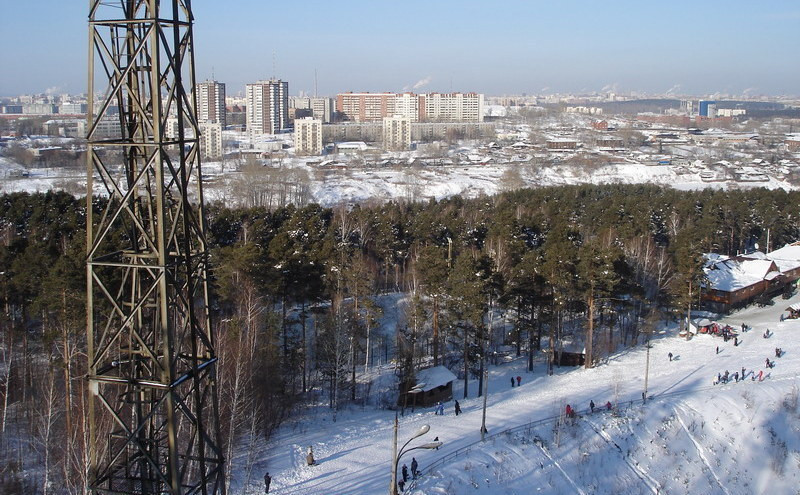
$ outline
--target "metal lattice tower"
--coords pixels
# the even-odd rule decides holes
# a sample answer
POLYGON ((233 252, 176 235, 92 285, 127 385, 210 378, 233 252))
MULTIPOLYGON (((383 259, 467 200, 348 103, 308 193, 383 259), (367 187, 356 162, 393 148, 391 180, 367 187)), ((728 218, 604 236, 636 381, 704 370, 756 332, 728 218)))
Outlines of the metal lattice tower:
POLYGON ((135 494, 224 494, 223 458, 219 444, 219 425, 215 370, 216 357, 208 314, 207 259, 196 109, 191 0, 89 0, 89 34, 87 228, 87 331, 89 368, 90 482, 94 493, 135 494), (102 98, 95 102, 96 91, 104 92, 102 98))

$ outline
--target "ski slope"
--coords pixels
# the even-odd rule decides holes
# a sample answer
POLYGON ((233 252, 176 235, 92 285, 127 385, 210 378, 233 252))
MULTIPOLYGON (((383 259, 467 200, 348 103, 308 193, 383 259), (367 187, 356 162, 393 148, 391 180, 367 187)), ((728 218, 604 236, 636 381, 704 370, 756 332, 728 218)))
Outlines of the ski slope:
MULTIPOLYGON (((406 412, 400 419, 398 439, 401 445, 424 424, 431 424, 430 433, 412 442, 411 446, 438 438, 445 444, 437 451, 417 450, 400 460, 409 466, 414 453, 424 475, 405 491, 414 494, 622 493, 631 494, 682 493, 726 494, 800 493, 800 434, 798 400, 800 361, 800 320, 778 321, 782 309, 800 299, 797 295, 790 300, 776 299, 773 307, 748 308, 721 320, 739 329, 744 321, 753 329, 740 335, 740 346, 709 335, 699 335, 688 341, 677 336, 676 328, 663 328, 654 339, 650 355, 648 402, 642 405, 646 356, 644 347, 623 351, 593 369, 559 368, 553 376, 546 376, 542 360, 532 374, 525 371, 524 358, 491 368, 487 412, 488 440, 480 442, 482 398, 476 398, 477 381, 470 381, 469 399, 463 400, 463 381, 454 383, 454 397, 460 401, 464 413, 456 419, 451 401, 444 416, 434 415, 432 408, 406 412), (719 373, 740 371, 743 366, 748 374, 746 381, 713 386, 711 381, 719 373), (561 417, 566 403, 579 410, 579 417, 569 421, 561 417), (753 381, 749 372, 764 370, 764 381, 753 381), (510 377, 522 375, 522 386, 510 388, 510 377), (764 368, 767 357, 777 362, 773 369, 764 368), (608 400, 617 406, 610 412, 602 407, 608 400), (775 359, 775 347, 784 349, 784 356, 775 359), (593 414, 588 411, 590 399, 598 406, 593 414), (762 335, 768 327, 774 334, 766 340, 762 335)), ((241 469, 242 459, 234 459, 234 493, 263 493, 263 473, 268 470, 273 477, 271 493, 290 494, 385 494, 389 488, 394 411, 354 407, 334 415, 323 405, 309 408, 302 418, 283 426, 263 448, 248 481, 241 469), (317 465, 304 465, 307 446, 313 446, 317 465)))

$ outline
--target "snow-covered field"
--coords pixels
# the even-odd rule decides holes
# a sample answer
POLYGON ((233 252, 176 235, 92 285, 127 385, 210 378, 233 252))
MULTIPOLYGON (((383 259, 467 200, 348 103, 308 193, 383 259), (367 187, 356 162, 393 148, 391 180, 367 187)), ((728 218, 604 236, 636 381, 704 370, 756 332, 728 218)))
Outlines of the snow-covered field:
MULTIPOLYGON (((517 360, 491 368, 487 415, 488 439, 480 443, 482 398, 476 398, 477 381, 470 381, 470 399, 460 400, 463 412, 457 419, 453 414, 453 401, 446 404, 445 416, 434 415, 433 409, 418 409, 400 418, 399 440, 401 444, 426 423, 432 428, 428 434, 412 442, 411 447, 438 438, 444 443, 439 450, 416 450, 400 460, 409 465, 414 454, 424 475, 405 491, 416 494, 493 494, 564 493, 597 494, 627 493, 785 494, 800 493, 800 412, 797 405, 800 383, 800 320, 779 321, 781 310, 800 299, 800 294, 787 301, 777 298, 773 307, 748 308, 722 320, 739 330, 743 321, 753 328, 739 336, 740 344, 703 334, 688 341, 677 336, 675 327, 664 328, 655 336, 650 354, 649 400, 642 405, 646 356, 643 346, 616 354, 594 369, 559 368, 553 376, 545 376, 543 359, 532 373, 526 373, 524 360, 517 360), (711 385, 718 373, 740 371, 744 366, 748 378, 738 383, 711 385), (579 417, 571 421, 562 416, 566 403, 579 410, 579 417), (510 377, 522 376, 522 386, 510 388, 510 377), (773 369, 764 368, 767 357, 777 362, 773 369), (590 399, 598 406, 593 414, 588 411, 590 399), (775 347, 783 348, 784 356, 775 358, 775 347), (602 407, 607 401, 615 406, 611 412, 602 407), (762 338, 767 327, 773 332, 771 338, 762 338), (764 381, 751 379, 762 370, 764 381)), ((354 407, 339 412, 335 419, 323 403, 317 408, 309 408, 303 417, 283 426, 264 447, 247 486, 242 469, 234 469, 234 492, 263 493, 263 473, 268 470, 273 477, 271 494, 372 494, 388 492, 390 477, 393 411, 354 407), (307 446, 313 446, 317 465, 304 465, 307 446)), ((454 398, 463 397, 462 381, 454 384, 454 398)))

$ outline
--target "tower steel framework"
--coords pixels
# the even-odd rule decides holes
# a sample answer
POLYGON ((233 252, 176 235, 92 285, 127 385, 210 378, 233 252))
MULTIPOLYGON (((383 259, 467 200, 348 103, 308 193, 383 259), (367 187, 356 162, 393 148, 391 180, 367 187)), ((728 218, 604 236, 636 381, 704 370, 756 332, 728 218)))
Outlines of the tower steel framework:
POLYGON ((215 372, 216 354, 208 314, 207 253, 196 109, 191 0, 89 0, 87 235, 87 340, 89 368, 89 477, 93 493, 136 494, 224 494, 223 458, 219 443, 218 410, 215 372))

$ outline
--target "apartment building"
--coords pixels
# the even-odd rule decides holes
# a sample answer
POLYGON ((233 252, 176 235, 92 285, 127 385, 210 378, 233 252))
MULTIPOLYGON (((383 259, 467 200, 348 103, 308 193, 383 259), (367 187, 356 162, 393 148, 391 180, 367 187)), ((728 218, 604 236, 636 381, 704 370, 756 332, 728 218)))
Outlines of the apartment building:
POLYGON ((294 125, 294 137, 295 153, 299 155, 305 154, 310 155, 319 155, 322 151, 322 120, 310 117, 296 119, 294 125))
POLYGON ((391 117, 385 117, 383 120, 383 128, 382 132, 384 149, 389 150, 406 150, 410 148, 411 144, 411 120, 406 116, 400 115, 396 115, 391 117))
POLYGON ((396 115, 401 115, 408 118, 413 122, 483 122, 484 95, 475 93, 432 93, 419 95, 412 93, 342 93, 337 95, 336 110, 343 120, 358 122, 380 121, 384 118, 396 115))
POLYGON ((219 123, 224 127, 226 124, 226 97, 225 84, 215 81, 206 81, 196 84, 196 91, 198 110, 198 122, 215 122, 219 123))
POLYGON ((288 127, 289 122, 288 113, 288 81, 274 80, 262 81, 246 85, 246 123, 248 134, 275 134, 288 127))
POLYGON ((329 123, 333 121, 334 107, 334 99, 326 97, 289 97, 289 108, 292 109, 310 111, 314 119, 318 119, 325 123, 329 123))
POLYGON ((446 122, 483 122, 484 95, 475 93, 430 93, 419 96, 419 121, 446 122))
POLYGON ((222 137, 222 124, 219 122, 201 122, 199 126, 200 130, 200 138, 199 142, 200 150, 201 159, 218 159, 223 156, 222 137))
POLYGON ((336 110, 342 119, 358 122, 376 121, 380 121, 385 117, 390 116, 395 114, 395 93, 355 93, 349 92, 337 94, 336 105, 336 110))

